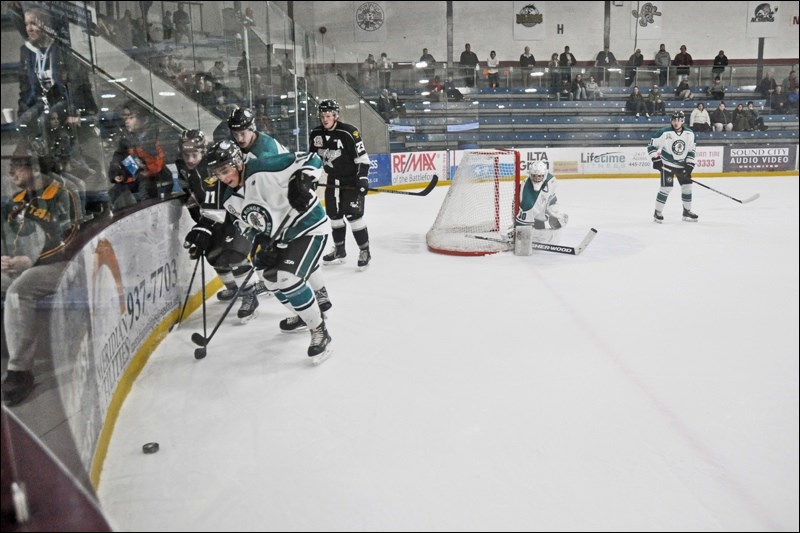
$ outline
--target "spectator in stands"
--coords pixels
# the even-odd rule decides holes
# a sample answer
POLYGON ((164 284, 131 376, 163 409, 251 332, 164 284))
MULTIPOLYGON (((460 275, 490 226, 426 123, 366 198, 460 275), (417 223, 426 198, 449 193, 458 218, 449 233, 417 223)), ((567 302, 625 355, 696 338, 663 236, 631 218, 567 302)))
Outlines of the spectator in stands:
POLYGON ((758 112, 756 110, 752 101, 747 101, 747 107, 745 110, 745 114, 747 118, 750 130, 756 130, 765 131, 769 128, 764 123, 763 118, 759 116, 758 112))
POLYGON ((585 84, 583 80, 582 74, 578 73, 573 81, 571 85, 571 90, 574 100, 587 100, 587 92, 585 84))
POLYGON ((725 88, 722 83, 720 78, 716 77, 713 82, 709 87, 707 93, 710 98, 716 100, 720 100, 724 99, 725 93, 725 88))
POLYGON ((216 60, 213 67, 209 70, 208 77, 212 82, 215 90, 220 90, 225 86, 226 71, 224 61, 220 60, 216 60))
POLYGON ((126 50, 133 47, 133 30, 134 26, 132 14, 130 10, 126 9, 122 18, 117 21, 116 26, 117 43, 119 47, 126 50))
POLYGON ((456 87, 451 74, 444 84, 444 88, 447 99, 455 102, 459 102, 463 100, 463 95, 456 87))
POLYGON ((799 93, 800 89, 796 85, 793 91, 787 95, 787 111, 791 113, 793 110, 797 115, 798 111, 798 101, 800 97, 799 93))
POLYGON ((531 82, 531 75, 532 69, 536 64, 535 58, 531 52, 529 46, 525 46, 523 54, 520 55, 519 61, 519 65, 522 77, 522 85, 528 87, 531 82))
POLYGON ((678 76, 684 76, 688 78, 690 72, 690 68, 693 64, 693 58, 687 51, 686 45, 681 45, 679 54, 677 54, 673 60, 673 65, 677 67, 676 72, 678 76))
POLYGON ((444 87, 438 75, 436 75, 429 82, 426 87, 430 94, 431 99, 435 99, 442 102, 445 98, 444 87))
POLYGON ((690 116, 690 128, 696 132, 708 132, 712 130, 711 120, 703 102, 699 102, 696 107, 692 112, 690 116))
POLYGON ((643 65, 644 59, 643 55, 640 49, 637 49, 634 54, 631 55, 627 63, 625 71, 625 86, 628 87, 636 81, 638 77, 638 69, 643 65))
POLYGON ((467 42, 465 45, 465 50, 461 53, 459 62, 461 66, 464 77, 464 82, 467 87, 473 87, 475 83, 475 74, 476 68, 479 63, 479 59, 475 53, 471 51, 471 45, 467 42))
POLYGON ((770 98, 770 106, 772 114, 788 114, 789 111, 787 95, 783 92, 783 88, 781 85, 777 85, 774 92, 770 98))
POLYGON ((691 91, 687 77, 679 79, 679 83, 676 89, 675 93, 676 97, 684 101, 692 98, 693 94, 691 91))
POLYGON ((378 62, 379 80, 380 86, 383 89, 388 89, 390 84, 391 72, 393 68, 393 63, 389 59, 386 52, 382 52, 380 58, 378 62))
POLYGON ((791 70, 787 78, 783 80, 782 85, 784 93, 788 95, 794 90, 794 88, 798 87, 798 83, 797 74, 795 70, 791 70))
POLYGON ((0 242, 0 274, 4 304, 3 311, 4 339, 8 346, 9 357, 6 376, 2 384, 3 401, 9 406, 18 404, 27 398, 34 389, 34 358, 50 352, 49 335, 51 306, 39 305, 40 300, 55 293, 67 263, 63 250, 77 232, 77 197, 50 175, 40 171, 38 159, 27 141, 23 141, 13 152, 9 169, 15 190, 2 209, 2 238, 0 242))
POLYGON ((774 91, 777 85, 777 83, 774 78, 774 72, 770 70, 758 85, 757 92, 765 99, 769 99, 774 91))
POLYGON ((723 50, 720 50, 718 54, 714 59, 712 71, 712 75, 716 78, 721 78, 726 66, 728 65, 728 59, 723 50))
POLYGON ((98 13, 97 16, 97 31, 99 36, 104 38, 108 40, 113 43, 116 43, 116 31, 113 23, 108 16, 98 13))
POLYGON ((646 113, 646 108, 643 96, 641 94, 638 86, 634 86, 626 102, 625 108, 627 113, 639 118, 641 113, 646 113))
POLYGON ((377 111, 386 122, 389 122, 392 117, 393 107, 391 103, 389 94, 388 89, 382 89, 381 94, 378 100, 377 107, 377 111))
POLYGON ((659 72, 659 83, 662 87, 667 84, 669 67, 671 63, 671 57, 665 48, 665 44, 660 44, 660 48, 655 57, 655 64, 658 68, 659 72))
POLYGON ((361 82, 361 89, 372 88, 377 68, 377 63, 374 58, 373 54, 368 54, 367 58, 364 61, 361 66, 360 72, 361 82))
POLYGON ((496 51, 492 50, 487 61, 487 80, 490 88, 496 89, 499 85, 499 60, 496 55, 496 51))
POLYGON ((554 52, 551 57, 550 61, 548 63, 548 67, 550 79, 550 87, 553 94, 557 95, 559 91, 561 83, 561 79, 559 59, 559 54, 556 52, 554 52))
POLYGON ((658 115, 665 116, 665 103, 660 88, 657 84, 654 84, 649 93, 646 104, 649 115, 658 115))
POLYGON ((162 21, 163 41, 169 41, 173 39, 174 24, 171 11, 167 10, 162 17, 162 21))
POLYGON ((751 129, 749 121, 744 108, 743 104, 739 103, 736 107, 733 113, 732 124, 733 122, 733 131, 750 131, 751 129))
POLYGON ((565 45, 564 52, 559 57, 559 65, 561 73, 561 79, 571 83, 572 75, 572 69, 577 63, 577 62, 574 56, 570 51, 570 47, 565 45))
POLYGON ((724 101, 720 101, 718 108, 711 113, 711 121, 715 132, 730 131, 733 129, 732 114, 726 110, 726 105, 724 101))
POLYGON ((585 83, 585 87, 587 99, 591 100, 595 100, 599 97, 603 98, 603 93, 601 92, 598 84, 594 76, 590 74, 589 81, 585 83))
POLYGON ((176 45, 180 43, 181 37, 185 36, 188 42, 192 41, 190 30, 190 23, 191 21, 190 16, 184 9, 184 3, 178 3, 177 10, 173 15, 174 29, 174 39, 176 45))
POLYGON ((112 157, 108 172, 112 187, 109 192, 109 198, 112 203, 112 208, 126 207, 144 198, 153 198, 171 193, 172 187, 172 173, 165 165, 165 154, 160 142, 157 125, 153 123, 151 113, 134 101, 128 101, 121 109, 125 130, 121 136, 118 146, 112 157))
POLYGON ((569 101, 573 99, 573 94, 571 90, 571 85, 566 79, 562 79, 560 88, 557 94, 558 101, 569 101))
POLYGON ((428 66, 424 68, 424 73, 425 77, 429 79, 433 78, 435 71, 435 65, 436 61, 434 57, 430 54, 427 48, 423 48, 421 57, 420 57, 419 61, 424 63, 428 66))
POLYGON ((397 93, 393 92, 391 95, 390 100, 392 104, 394 110, 395 116, 399 117, 403 117, 406 115, 405 106, 403 102, 399 98, 397 93))
POLYGON ((595 74, 598 80, 602 80, 600 84, 608 86, 610 80, 608 69, 618 67, 618 63, 613 53, 609 51, 609 47, 605 45, 603 50, 597 54, 594 64, 595 74))

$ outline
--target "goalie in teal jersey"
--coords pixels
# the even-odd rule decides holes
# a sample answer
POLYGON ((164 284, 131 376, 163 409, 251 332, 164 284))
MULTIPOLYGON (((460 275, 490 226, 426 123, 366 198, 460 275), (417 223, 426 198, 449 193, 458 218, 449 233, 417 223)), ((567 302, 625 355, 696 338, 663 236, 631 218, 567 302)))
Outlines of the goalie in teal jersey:
POLYGON ((657 196, 654 215, 654 222, 662 223, 664 219, 663 214, 664 206, 673 187, 674 177, 678 180, 681 187, 681 195, 683 206, 683 221, 697 222, 698 216, 691 211, 692 205, 692 172, 695 166, 696 158, 696 150, 695 135, 691 129, 684 127, 685 113, 679 110, 672 113, 671 126, 659 129, 651 139, 647 149, 652 161, 652 167, 660 172, 660 188, 657 196))
POLYGON ((533 241, 538 242, 553 242, 558 234, 558 230, 567 224, 568 215, 561 212, 556 194, 557 180, 555 176, 548 171, 547 165, 543 160, 533 162, 529 169, 529 175, 522 187, 519 211, 515 218, 515 226, 533 226, 533 241), (550 229, 546 229, 549 224, 550 229))

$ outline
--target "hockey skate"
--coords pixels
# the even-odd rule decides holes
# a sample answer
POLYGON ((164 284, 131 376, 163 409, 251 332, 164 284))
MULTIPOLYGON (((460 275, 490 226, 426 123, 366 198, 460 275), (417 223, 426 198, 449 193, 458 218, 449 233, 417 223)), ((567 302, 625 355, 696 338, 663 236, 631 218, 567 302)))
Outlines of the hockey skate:
POLYGON ((684 221, 693 222, 697 222, 698 220, 698 215, 697 215, 690 210, 684 208, 682 217, 684 221))
POLYGON ((325 322, 323 320, 319 326, 311 331, 311 342, 309 346, 307 354, 311 359, 313 365, 318 365, 325 361, 331 354, 330 344, 332 339, 327 330, 325 322))
POLYGON ((323 265, 333 265, 342 264, 345 262, 346 254, 345 248, 343 244, 341 245, 336 245, 334 250, 322 258, 323 262, 323 265))
POLYGON ((654 211, 653 219, 654 217, 654 222, 659 223, 659 224, 663 222, 664 218, 662 213, 656 210, 657 211, 654 211))
POLYGON ((219 301, 225 302, 229 301, 236 295, 237 291, 237 287, 235 283, 231 283, 230 285, 226 284, 224 289, 217 292, 216 296, 219 301))
POLYGON ((332 306, 332 304, 328 295, 327 290, 324 286, 319 291, 315 291, 315 296, 317 300, 320 310, 323 314, 324 319, 324 313, 328 311, 332 306))
POLYGON ((360 250, 357 265, 359 271, 363 271, 367 269, 369 265, 371 259, 371 255, 368 248, 360 250))
POLYGON ((246 323, 257 316, 257 309, 259 305, 255 286, 252 285, 246 289, 242 289, 240 292, 242 295, 242 302, 237 314, 238 317, 242 323, 246 323))
MULTIPOLYGON (((307 325, 304 320, 297 315, 293 315, 280 321, 279 326, 281 332, 288 333, 294 333, 307 329, 307 325)), ((325 287, 319 290, 314 292, 323 318, 327 318, 325 314, 332 306, 325 287)))

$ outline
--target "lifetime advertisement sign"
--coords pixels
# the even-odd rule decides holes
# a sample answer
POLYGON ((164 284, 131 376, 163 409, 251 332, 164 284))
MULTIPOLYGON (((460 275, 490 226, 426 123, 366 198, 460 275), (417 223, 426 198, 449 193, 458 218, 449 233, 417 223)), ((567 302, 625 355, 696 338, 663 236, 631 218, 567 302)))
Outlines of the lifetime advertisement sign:
POLYGON ((724 172, 762 172, 795 170, 796 146, 789 146, 763 147, 726 146, 724 158, 724 172))

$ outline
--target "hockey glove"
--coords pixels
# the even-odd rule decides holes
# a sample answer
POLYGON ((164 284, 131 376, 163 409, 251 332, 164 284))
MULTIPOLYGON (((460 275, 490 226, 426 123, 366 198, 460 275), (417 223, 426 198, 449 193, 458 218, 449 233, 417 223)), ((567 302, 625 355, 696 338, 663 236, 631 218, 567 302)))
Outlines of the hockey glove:
POLYGON ((686 163, 684 167, 684 176, 685 178, 690 180, 692 178, 692 174, 695 165, 691 163, 686 163))
POLYGON ((656 170, 662 170, 663 166, 663 162, 662 158, 659 156, 652 159, 652 168, 656 170))
POLYGON ((361 196, 365 196, 367 194, 369 187, 369 182, 368 178, 364 177, 360 178, 359 179, 358 191, 361 196))
POLYGON ((301 170, 297 170, 291 177, 288 186, 288 197, 290 205, 296 210, 300 212, 306 211, 313 198, 311 191, 313 184, 314 178, 301 170))
POLYGON ((258 270, 274 270, 279 263, 282 252, 287 248, 287 244, 276 244, 266 248, 260 248, 258 252, 254 255, 253 262, 253 266, 258 270))
POLYGON ((195 247, 198 253, 205 255, 211 249, 213 242, 213 234, 211 229, 206 225, 196 224, 185 237, 184 247, 187 248, 195 247))

